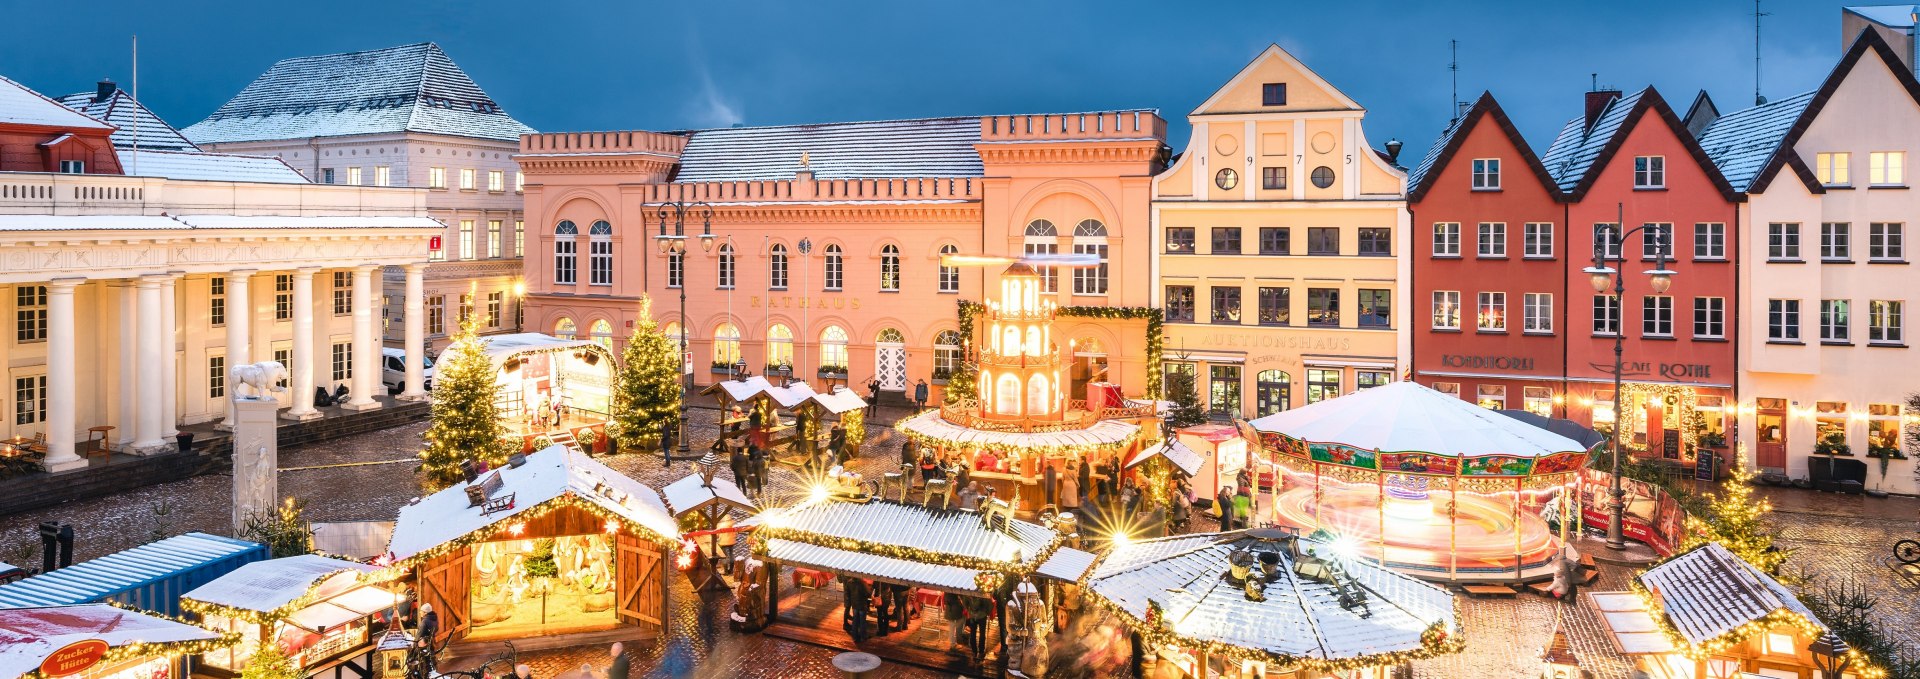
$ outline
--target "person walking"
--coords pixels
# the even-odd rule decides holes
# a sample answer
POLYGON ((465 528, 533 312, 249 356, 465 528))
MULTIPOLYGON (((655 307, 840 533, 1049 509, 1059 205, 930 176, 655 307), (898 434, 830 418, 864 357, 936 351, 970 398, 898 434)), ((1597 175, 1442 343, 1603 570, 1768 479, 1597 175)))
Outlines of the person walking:
POLYGON ((836 464, 845 465, 853 456, 847 448, 847 433, 843 423, 837 421, 829 431, 828 450, 836 464))
POLYGON ((729 466, 733 474, 733 478, 739 488, 745 491, 751 487, 751 460, 743 446, 736 441, 728 443, 729 453, 729 466))
POLYGON ((880 398, 881 388, 881 382, 875 377, 869 382, 868 386, 870 397, 868 402, 867 413, 870 416, 877 414, 877 409, 880 398))
POLYGON ((624 653, 624 644, 615 641, 610 647, 611 662, 606 672, 606 679, 628 679, 630 671, 630 661, 624 653))
POLYGON ((760 498, 763 493, 765 479, 768 469, 766 451, 758 446, 751 446, 749 452, 750 475, 752 492, 756 498, 760 498))
POLYGON ((1078 515, 1080 506, 1078 474, 1076 470, 1071 469, 1060 478, 1060 491, 1059 504, 1061 511, 1078 515))
POLYGON ((929 390, 928 383, 923 379, 917 381, 914 392, 915 400, 920 411, 926 408, 929 397, 929 390))
POLYGON ((1215 500, 1216 509, 1219 513, 1219 523, 1220 531, 1224 532, 1232 530, 1233 524, 1233 495, 1226 486, 1222 486, 1217 493, 1215 500))

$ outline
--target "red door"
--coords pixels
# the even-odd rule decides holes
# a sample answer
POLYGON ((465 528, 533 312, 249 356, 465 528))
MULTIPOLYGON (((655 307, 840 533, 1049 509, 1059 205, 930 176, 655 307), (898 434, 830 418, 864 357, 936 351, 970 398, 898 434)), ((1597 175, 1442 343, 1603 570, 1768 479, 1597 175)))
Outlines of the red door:
POLYGON ((1756 451, 1756 465, 1763 469, 1785 472, 1787 457, 1787 405, 1785 399, 1771 398, 1759 398, 1756 403, 1756 426, 1757 430, 1756 451))

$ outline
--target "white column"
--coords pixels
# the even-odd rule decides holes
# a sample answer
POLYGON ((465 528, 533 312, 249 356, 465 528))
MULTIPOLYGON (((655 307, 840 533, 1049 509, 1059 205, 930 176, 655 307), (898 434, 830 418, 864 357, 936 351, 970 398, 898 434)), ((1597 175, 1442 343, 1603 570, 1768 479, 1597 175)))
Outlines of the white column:
POLYGON ((425 334, 424 329, 424 274, 427 267, 426 263, 405 264, 404 319, 405 387, 399 399, 411 401, 425 400, 427 396, 424 379, 425 334))
POLYGON ((65 278, 52 280, 48 286, 48 307, 47 376, 48 389, 47 424, 47 451, 43 464, 48 471, 55 472, 86 467, 87 461, 75 453, 76 417, 76 346, 74 296, 75 289, 84 279, 65 278))
MULTIPOLYGON (((250 297, 249 279, 256 271, 251 269, 242 269, 228 272, 226 276, 226 337, 225 364, 228 370, 252 362, 250 353, 252 308, 250 297)), ((224 421, 219 425, 220 429, 231 430, 237 414, 231 397, 224 400, 226 412, 224 421)), ((236 386, 230 378, 227 384, 228 391, 236 386)))
POLYGON ((351 357, 352 375, 349 400, 343 407, 357 411, 381 408, 381 403, 374 397, 381 384, 381 371, 380 360, 383 343, 376 331, 374 293, 375 275, 382 267, 376 264, 363 264, 355 267, 353 274, 352 301, 353 344, 351 357))
POLYGON ((119 320, 116 430, 113 439, 123 451, 131 452, 135 434, 137 430, 138 397, 137 376, 139 369, 137 355, 138 337, 136 332, 138 321, 135 281, 118 280, 112 287, 115 293, 119 320))
POLYGON ((296 269, 292 277, 293 289, 292 293, 293 335, 292 365, 288 366, 292 379, 292 407, 281 417, 293 420, 306 420, 322 416, 314 407, 314 368, 315 362, 314 333, 313 276, 321 270, 316 267, 296 269))
POLYGON ((162 397, 161 402, 162 438, 169 439, 178 434, 179 381, 178 359, 177 282, 185 275, 180 272, 169 272, 161 283, 161 318, 162 356, 160 373, 162 397))
POLYGON ((168 274, 149 274, 141 276, 137 285, 137 305, 136 348, 138 371, 135 377, 136 387, 136 430, 133 435, 133 447, 138 454, 152 454, 164 451, 162 398, 163 382, 160 372, 163 365, 162 348, 162 283, 168 278, 168 274))

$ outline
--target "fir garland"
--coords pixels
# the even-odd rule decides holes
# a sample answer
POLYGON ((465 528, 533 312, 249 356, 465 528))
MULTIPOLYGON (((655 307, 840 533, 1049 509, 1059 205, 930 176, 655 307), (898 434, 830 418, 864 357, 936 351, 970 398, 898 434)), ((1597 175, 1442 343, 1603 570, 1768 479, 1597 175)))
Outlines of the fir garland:
POLYGON ((984 594, 991 595, 1009 580, 1020 580, 1033 574, 1063 546, 1065 538, 1056 531, 1048 544, 1039 552, 1021 561, 1004 561, 926 550, 907 546, 866 541, 829 535, 762 522, 753 530, 750 538, 753 554, 764 557, 768 554, 767 540, 777 539, 827 548, 873 555, 924 564, 948 566, 978 571, 975 576, 976 587, 984 594))

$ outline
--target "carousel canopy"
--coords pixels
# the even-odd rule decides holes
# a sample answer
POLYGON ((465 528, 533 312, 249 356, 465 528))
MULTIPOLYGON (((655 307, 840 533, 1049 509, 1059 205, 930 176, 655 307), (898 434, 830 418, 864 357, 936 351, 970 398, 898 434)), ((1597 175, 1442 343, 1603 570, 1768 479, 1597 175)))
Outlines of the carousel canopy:
POLYGON ((1823 631, 1827 628, 1789 589, 1717 543, 1711 542, 1679 555, 1639 575, 1638 582, 1646 588, 1668 624, 1693 646, 1700 646, 1735 631, 1745 625, 1779 612, 1791 613, 1823 631))
POLYGON ((700 474, 696 473, 683 478, 663 488, 662 492, 669 510, 675 517, 716 502, 751 512, 759 511, 757 506, 740 490, 735 482, 718 476, 713 477, 711 485, 704 483, 700 474))
POLYGON ((930 410, 918 415, 903 419, 895 426, 921 442, 970 450, 987 449, 1001 451, 1039 452, 1098 447, 1114 447, 1131 443, 1139 434, 1139 425, 1121 420, 1100 420, 1088 428, 1046 432, 1011 432, 974 429, 951 423, 943 418, 938 410, 930 410))
MULTIPOLYGON (((1062 552, 1078 551, 1060 548, 1061 535, 1046 526, 1009 518, 1002 527, 990 526, 980 513, 968 510, 936 509, 881 500, 857 501, 825 500, 763 513, 740 523, 755 528, 756 540, 764 540, 767 556, 783 563, 956 592, 978 593, 982 573, 1031 574, 1062 552)), ((1057 570, 1072 570, 1065 561, 1057 570)))
POLYGON ((1155 457, 1164 457, 1190 478, 1199 473, 1205 460, 1204 456, 1193 450, 1175 435, 1160 445, 1151 448, 1127 462, 1126 467, 1131 468, 1155 457))
MULTIPOLYGON (((1381 664, 1394 664, 1407 657, 1448 652, 1459 629, 1452 596, 1441 588, 1358 559, 1340 559, 1346 576, 1329 579, 1302 575, 1288 543, 1295 539, 1272 529, 1186 535, 1123 544, 1114 548, 1093 570, 1085 585, 1138 631, 1172 636, 1156 640, 1196 649, 1226 647, 1246 656, 1286 665, 1343 663, 1377 657, 1381 664), (1251 569, 1264 600, 1252 600, 1245 586, 1229 579, 1231 557, 1241 549, 1277 553, 1279 566, 1263 580, 1259 562, 1251 569), (1343 594, 1350 596, 1357 591, 1360 605, 1342 605, 1343 594)), ((1299 537, 1302 546, 1328 556, 1331 546, 1299 537)))
POLYGON ((519 354, 533 352, 554 352, 591 346, 602 352, 607 351, 597 343, 587 340, 567 340, 540 333, 511 333, 496 335, 487 335, 482 338, 486 344, 486 352, 497 367, 503 365, 512 357, 519 354))
MULTIPOLYGON (((1531 467, 1531 460, 1564 454, 1584 454, 1588 449, 1574 440, 1407 380, 1364 390, 1250 421, 1252 428, 1264 434, 1276 434, 1313 446, 1325 444, 1372 452, 1429 454, 1462 458, 1507 457, 1527 461, 1512 468, 1527 467, 1540 474, 1542 470, 1531 467)), ((1562 470, 1557 462, 1550 471, 1560 472, 1577 470, 1578 464, 1562 470)))
POLYGON ((506 466, 488 473, 499 473, 501 485, 488 496, 492 501, 512 496, 511 506, 491 513, 484 512, 485 505, 471 506, 464 484, 456 484, 401 508, 387 552, 394 558, 402 561, 470 534, 490 529, 534 508, 568 497, 593 505, 662 540, 673 540, 679 535, 678 526, 654 490, 578 452, 556 445, 525 456, 525 463, 518 467, 506 466))
POLYGON ((88 640, 101 640, 110 648, 141 644, 161 646, 152 650, 156 656, 168 652, 165 646, 220 646, 221 635, 200 627, 105 604, 84 604, 67 606, 0 609, 0 676, 17 677, 37 672, 44 661, 55 652, 72 643, 88 640))
POLYGON ((249 563, 181 596, 184 601, 254 612, 272 612, 311 595, 316 599, 327 598, 343 593, 359 584, 359 575, 377 570, 375 566, 311 554, 249 563))

